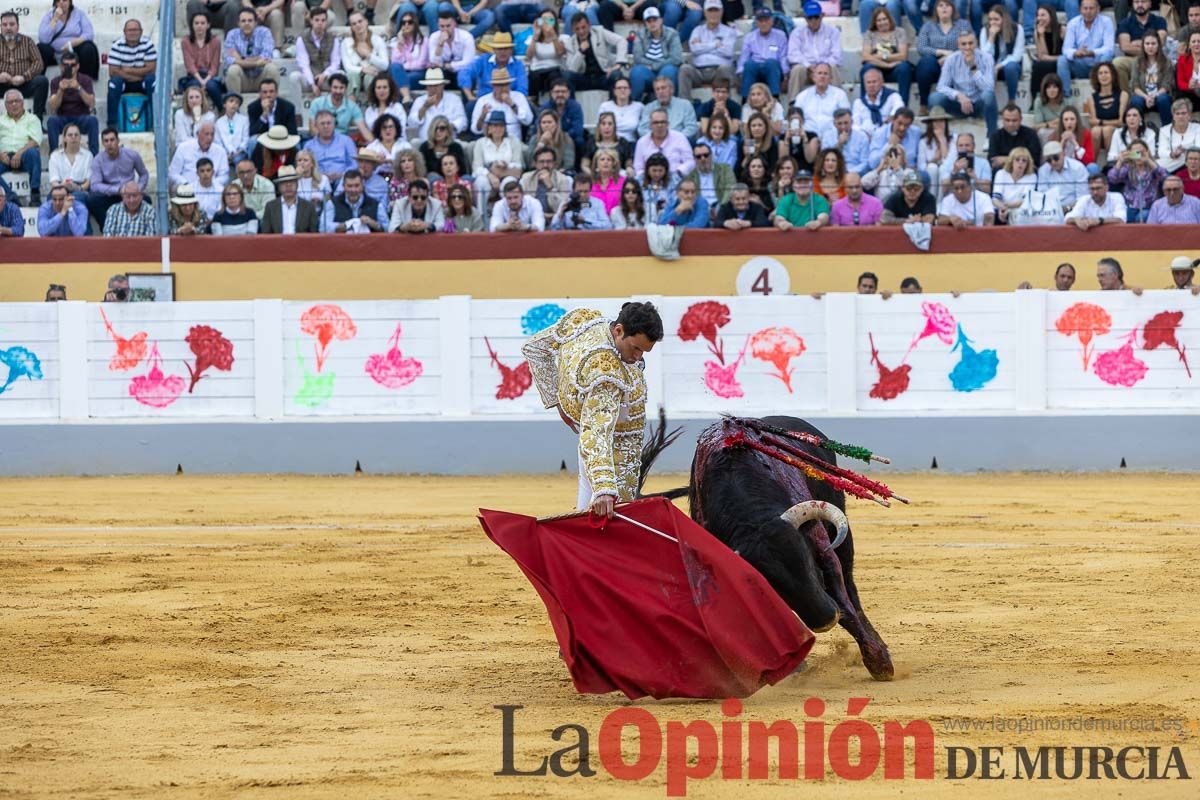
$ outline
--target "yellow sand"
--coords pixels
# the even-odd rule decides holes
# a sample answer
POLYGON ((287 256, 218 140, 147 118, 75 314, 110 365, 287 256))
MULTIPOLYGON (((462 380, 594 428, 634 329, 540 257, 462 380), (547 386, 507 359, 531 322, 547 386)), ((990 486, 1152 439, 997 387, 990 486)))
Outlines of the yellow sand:
MULTIPOLYGON (((601 720, 625 699, 576 695, 568 680, 539 599, 511 560, 486 539, 472 516, 477 505, 541 514, 561 511, 574 498, 575 484, 568 476, 500 479, 232 477, 6 480, 0 487, 0 695, 0 797, 308 798, 665 797, 664 769, 639 784, 619 783, 600 769, 596 743, 601 720), (500 716, 494 704, 521 704, 516 753, 522 767, 553 750, 548 731, 563 723, 582 723, 592 734, 594 778, 500 778, 500 716)), ((931 719, 937 732, 939 775, 946 745, 1181 744, 1193 777, 1200 768, 1197 738, 1200 618, 1196 576, 1200 505, 1194 477, 1171 475, 988 475, 957 477, 928 474, 888 478, 915 505, 888 510, 857 502, 849 509, 859 555, 858 582, 869 614, 892 650, 900 678, 888 684, 871 681, 841 628, 819 636, 808 670, 748 699, 743 719, 804 721, 803 701, 812 695, 826 700, 830 726, 844 719, 847 697, 872 697, 865 719, 931 719), (1191 722, 1182 732, 947 732, 946 720, 1010 717, 1183 718, 1191 722)), ((692 781, 689 798, 1022 796, 1193 797, 1194 783, 959 781, 849 783, 833 777, 825 783, 692 781)), ((716 703, 642 703, 664 720, 721 719, 716 703)))

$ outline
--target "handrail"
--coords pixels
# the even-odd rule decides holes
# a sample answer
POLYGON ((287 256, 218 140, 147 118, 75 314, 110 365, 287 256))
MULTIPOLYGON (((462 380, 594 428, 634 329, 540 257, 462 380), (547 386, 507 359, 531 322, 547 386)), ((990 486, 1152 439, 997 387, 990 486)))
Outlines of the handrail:
POLYGON ((156 180, 157 184, 154 204, 158 229, 163 234, 168 233, 168 209, 169 187, 168 169, 170 158, 169 147, 171 98, 173 94, 173 51, 176 3, 172 2, 160 3, 159 31, 160 35, 155 93, 152 99, 154 114, 155 154, 157 175, 156 180))

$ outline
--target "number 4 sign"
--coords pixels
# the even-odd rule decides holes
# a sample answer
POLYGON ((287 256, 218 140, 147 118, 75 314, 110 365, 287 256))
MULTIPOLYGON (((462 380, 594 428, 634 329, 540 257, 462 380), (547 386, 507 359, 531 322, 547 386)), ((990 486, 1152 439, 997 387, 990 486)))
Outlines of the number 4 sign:
POLYGON ((760 256, 748 260, 739 270, 736 280, 736 293, 740 296, 758 295, 759 296, 786 295, 790 293, 790 276, 786 267, 779 261, 770 257, 760 256))

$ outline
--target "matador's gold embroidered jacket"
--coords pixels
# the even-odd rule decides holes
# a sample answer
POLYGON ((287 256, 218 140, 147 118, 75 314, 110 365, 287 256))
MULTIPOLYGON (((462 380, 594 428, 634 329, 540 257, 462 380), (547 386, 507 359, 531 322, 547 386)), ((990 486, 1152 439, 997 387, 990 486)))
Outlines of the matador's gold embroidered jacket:
POLYGON ((557 406, 580 427, 580 459, 595 497, 610 494, 623 502, 636 499, 645 415, 646 389, 643 363, 627 364, 622 361, 611 334, 610 323, 596 310, 578 309, 567 314, 555 325, 535 335, 522 348, 543 403, 548 409, 557 406))

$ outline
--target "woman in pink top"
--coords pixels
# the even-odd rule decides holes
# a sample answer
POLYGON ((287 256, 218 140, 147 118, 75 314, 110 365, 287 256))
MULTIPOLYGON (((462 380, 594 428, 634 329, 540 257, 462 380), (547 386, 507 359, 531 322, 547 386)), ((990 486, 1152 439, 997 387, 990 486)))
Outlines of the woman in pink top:
POLYGON ((398 33, 390 55, 390 73, 406 100, 410 91, 423 91, 420 81, 428 64, 427 48, 425 38, 420 31, 418 21, 415 13, 406 12, 401 15, 398 33))
POLYGON ((610 213, 621 201, 621 191, 625 181, 625 177, 622 173, 620 168, 619 157, 616 150, 611 148, 600 148, 593 157, 593 184, 591 196, 598 199, 603 203, 606 213, 610 213))

